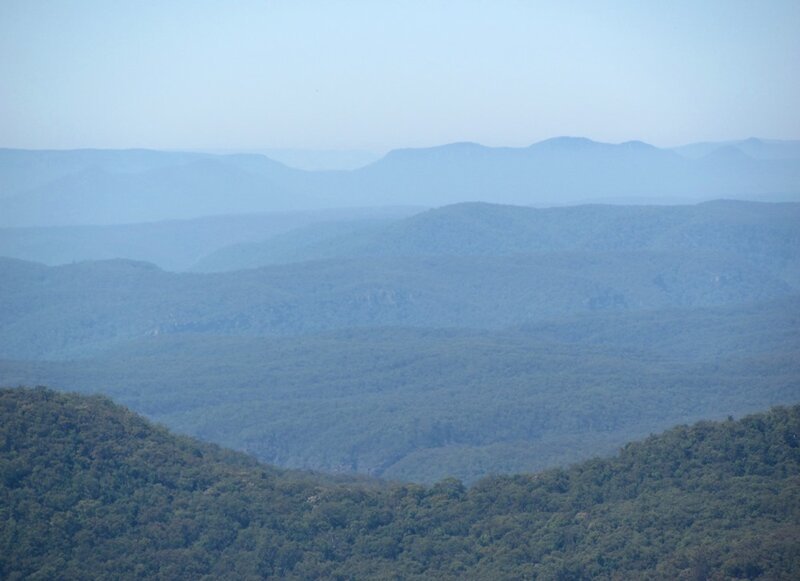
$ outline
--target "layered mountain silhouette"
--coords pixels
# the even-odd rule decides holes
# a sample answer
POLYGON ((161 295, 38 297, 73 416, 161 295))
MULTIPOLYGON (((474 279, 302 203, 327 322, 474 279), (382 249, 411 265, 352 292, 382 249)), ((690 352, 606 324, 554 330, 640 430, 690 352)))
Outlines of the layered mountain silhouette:
POLYGON ((720 149, 735 149, 753 158, 762 159, 800 159, 800 141, 782 140, 766 140, 755 138, 749 138, 743 140, 720 142, 701 142, 673 148, 675 152, 687 157, 696 158, 702 157, 720 149))
POLYGON ((462 203, 401 216, 349 211, 281 215, 234 216, 127 226, 40 228, 37 235, 60 232, 63 242, 102 233, 98 243, 124 249, 125 239, 140 253, 151 236, 160 261, 180 262, 235 235, 268 239, 215 251, 196 267, 225 272, 170 272, 146 262, 120 258, 51 266, 9 258, 0 259, 0 385, 39 384, 106 393, 172 428, 242 450, 284 466, 364 473, 429 482, 449 474, 470 481, 487 474, 539 469, 608 452, 624 442, 683 421, 738 414, 797 401, 800 270, 800 204, 728 201, 679 206, 583 205, 542 209, 481 203, 462 203))
POLYGON ((163 271, 152 264, 119 259, 51 267, 10 259, 0 259, 1 353, 12 357, 77 355, 112 342, 154 333, 208 333, 244 335, 278 335, 355 327, 397 325, 495 328, 601 310, 631 310, 735 304, 788 296, 800 290, 799 205, 717 202, 693 206, 647 207, 591 206, 545 209, 465 203, 388 221, 365 220, 315 226, 283 235, 283 244, 266 243, 223 250, 198 265, 229 272, 180 274, 163 271))
POLYGON ((394 150, 370 165, 351 171, 305 171, 292 169, 259 155, 214 156, 210 154, 107 150, 49 151, 0 150, 0 226, 25 226, 107 224, 198 217, 208 214, 358 206, 405 205, 435 206, 464 201, 480 201, 529 205, 571 204, 594 201, 617 202, 659 202, 702 201, 721 197, 768 200, 796 198, 800 191, 800 167, 793 142, 710 146, 702 144, 684 155, 638 142, 607 144, 580 138, 553 138, 525 148, 492 148, 466 142, 430 148, 394 150))
POLYGON ((418 213, 422 209, 410 207, 378 207, 220 215, 184 220, 171 220, 115 225, 56 226, 50 227, 0 228, 0 255, 52 265, 67 264, 80 261, 123 258, 154 263, 167 270, 185 270, 195 265, 198 261, 220 249, 246 243, 259 243, 283 234, 297 236, 297 230, 318 232, 317 238, 329 235, 335 227, 348 231, 359 224, 375 225, 418 213))
POLYGON ((768 264, 757 266, 734 254, 691 252, 623 252, 614 254, 566 253, 515 256, 366 258, 294 264, 216 274, 178 274, 166 272, 146 263, 118 260, 51 267, 7 259, 0 260, 0 333, 1 353, 8 357, 74 356, 89 353, 114 342, 152 334, 199 333, 246 335, 281 335, 353 327, 398 325, 420 327, 467 327, 494 328, 600 310, 636 310, 683 306, 713 306, 776 298, 796 293, 798 287, 783 277, 782 268, 768 264))
POLYGON ((730 201, 715 201, 697 205, 647 206, 586 205, 543 209, 478 203, 463 203, 438 208, 386 223, 367 220, 306 225, 258 242, 240 243, 214 251, 195 265, 194 270, 212 272, 310 260, 365 256, 489 256, 555 252, 684 251, 697 250, 738 253, 743 256, 759 254, 759 261, 800 261, 800 247, 796 241, 800 229, 800 204, 770 204, 730 201))
MULTIPOLYGON (((164 333, 107 343, 96 356, 62 361, 0 360, 0 385, 52 385, 64 389, 103 393, 176 430, 240 450, 281 466, 363 474, 428 483, 450 475, 471 483, 483 475, 538 470, 611 452, 627 441, 682 422, 747 413, 774 405, 795 403, 800 393, 800 301, 797 296, 755 304, 640 311, 606 310, 497 331, 417 328, 366 328, 276 337, 203 333, 164 333)), ((86 316, 71 329, 74 335, 88 332, 93 320, 86 316)))

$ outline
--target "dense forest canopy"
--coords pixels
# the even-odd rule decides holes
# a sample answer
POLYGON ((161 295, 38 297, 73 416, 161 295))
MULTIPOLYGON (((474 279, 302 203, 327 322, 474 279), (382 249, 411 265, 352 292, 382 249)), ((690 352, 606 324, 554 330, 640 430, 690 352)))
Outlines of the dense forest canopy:
POLYGON ((49 268, 21 260, 0 259, 0 356, 16 358, 70 358, 95 353, 114 343, 153 334, 200 333, 253 336, 286 335, 352 327, 392 326, 498 328, 601 311, 626 311, 749 303, 800 294, 800 205, 717 202, 686 207, 614 207, 592 206, 543 209, 477 204, 450 206, 375 226, 315 224, 282 242, 273 238, 255 246, 234 246, 211 260, 221 272, 206 275, 168 272, 146 263, 123 259, 82 262, 49 268), (230 271, 244 266, 264 267, 230 271), (265 246, 274 254, 262 254, 265 246))
POLYGON ((734 307, 595 314, 557 322, 535 323, 504 331, 405 329, 397 328, 345 330, 320 334, 273 338, 166 334, 125 343, 98 356, 70 361, 0 361, 0 385, 43 384, 109 395, 173 429, 254 454, 260 459, 283 466, 369 474, 428 483, 449 475, 470 482, 486 474, 531 471, 607 453, 628 441, 682 422, 755 412, 773 405, 796 403, 800 394, 800 301, 792 298, 766 303, 734 307))
MULTIPOLYGON (((744 414, 800 400, 800 204, 727 201, 681 206, 580 206, 545 209, 469 202, 403 215, 409 209, 286 214, 292 225, 276 233, 276 216, 232 217, 144 226, 107 227, 105 240, 130 240, 135 249, 149 233, 168 240, 187 232, 186 246, 159 254, 165 260, 186 260, 190 248, 224 244, 202 267, 223 272, 171 272, 148 263, 119 259, 50 266, 8 258, 0 260, 0 385, 37 384, 108 395, 172 429, 237 449, 284 467, 358 473, 429 483, 450 475, 469 483, 489 474, 534 471, 611 452, 622 444, 678 423, 744 414), (224 246, 232 231, 252 237, 262 227, 265 240, 224 246)), ((28 235, 46 236, 47 227, 28 235)))
POLYGON ((434 578, 651 579, 796 578, 800 573, 800 407, 782 408, 737 420, 682 426, 623 448, 617 456, 536 474, 487 478, 468 488, 451 478, 429 487, 353 480, 337 482, 320 475, 277 470, 237 454, 167 432, 104 398, 63 394, 40 388, 0 390, 0 575, 7 579, 62 577, 76 579, 143 577, 163 579, 192 578, 434 578))
POLYGON ((655 580, 800 579, 800 77, 800 1, 712 2, 323 2, 40 2, 1 0, 0 5, 0 368, 0 580, 45 579, 430 579, 655 580))

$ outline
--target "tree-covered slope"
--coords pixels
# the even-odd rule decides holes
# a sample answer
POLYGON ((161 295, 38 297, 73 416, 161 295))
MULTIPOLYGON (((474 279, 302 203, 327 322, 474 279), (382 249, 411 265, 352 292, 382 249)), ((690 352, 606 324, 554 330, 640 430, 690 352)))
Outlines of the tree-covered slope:
POLYGON ((536 208, 479 203, 462 203, 430 210, 376 228, 351 231, 324 230, 308 227, 295 231, 290 239, 283 236, 221 249, 200 261, 194 269, 202 271, 223 271, 305 260, 365 256, 493 256, 559 252, 684 251, 729 252, 751 260, 792 267, 796 278, 800 256, 800 203, 773 204, 719 200, 702 204, 679 206, 615 206, 589 205, 566 207, 536 208))
POLYGON ((795 298, 757 305, 711 309, 689 309, 627 314, 600 314, 494 332, 462 330, 369 329, 280 338, 221 337, 209 335, 161 335, 126 344, 94 358, 59 362, 0 361, 0 385, 45 384, 62 389, 100 392, 176 430, 237 449, 282 466, 369 474, 428 483, 452 474, 469 483, 485 475, 537 470, 610 452, 623 443, 683 422, 741 414, 800 400, 800 302, 795 298))
POLYGON ((176 437, 104 399, 61 394, 42 389, 0 390, 0 576, 9 579, 61 577, 75 579, 148 577, 160 579, 307 578, 501 579, 506 578, 574 579, 716 579, 735 578, 794 579, 800 574, 800 407, 782 408, 740 420, 678 428, 623 449, 618 456, 534 475, 485 479, 468 490, 452 479, 431 486, 336 483, 320 477, 276 471, 237 455, 188 439, 176 437))
POLYGON ((198 272, 223 272, 304 261, 366 255, 364 248, 369 246, 388 226, 398 220, 361 220, 320 223, 303 226, 255 241, 247 241, 224 246, 206 254, 193 264, 188 270, 198 272))
POLYGON ((164 272, 149 264, 116 260, 51 267, 0 258, 0 357, 17 358, 76 357, 100 351, 115 343, 154 334, 202 333, 247 336, 283 335, 355 327, 394 326, 496 328, 600 311, 638 311, 657 308, 730 305, 778 298, 798 292, 795 283, 784 278, 782 270, 769 263, 756 264, 736 254, 698 251, 677 252, 557 253, 510 256, 370 257, 295 264, 216 274, 180 274, 164 272))
POLYGON ((316 223, 327 225, 362 220, 400 218, 415 213, 421 209, 396 207, 323 210, 300 212, 280 212, 211 216, 189 220, 176 220, 118 225, 33 227, 0 228, 0 256, 55 265, 91 260, 122 258, 153 263, 166 270, 178 271, 187 269, 200 259, 219 249, 247 242, 255 242, 316 223))

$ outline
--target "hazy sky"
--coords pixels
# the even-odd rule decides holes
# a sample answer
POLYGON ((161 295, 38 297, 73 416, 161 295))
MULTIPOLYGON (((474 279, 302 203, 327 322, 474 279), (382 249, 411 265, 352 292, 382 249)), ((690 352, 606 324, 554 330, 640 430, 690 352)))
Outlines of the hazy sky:
POLYGON ((1 0, 0 5, 0 146, 39 148, 104 147, 385 149, 468 140, 493 145, 524 145, 556 135, 579 135, 606 141, 639 139, 659 145, 751 137, 800 139, 800 0, 547 1, 327 0, 129 0, 1 0))

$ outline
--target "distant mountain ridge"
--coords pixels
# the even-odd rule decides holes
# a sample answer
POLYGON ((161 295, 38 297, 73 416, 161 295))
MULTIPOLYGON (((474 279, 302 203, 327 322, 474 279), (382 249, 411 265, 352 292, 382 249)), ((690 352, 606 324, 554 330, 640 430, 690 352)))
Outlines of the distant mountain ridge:
POLYGON ((166 270, 181 271, 189 268, 206 256, 220 249, 248 242, 259 242, 272 237, 316 224, 321 228, 338 224, 355 224, 361 221, 370 223, 405 217, 418 212, 423 208, 387 207, 373 208, 348 208, 321 210, 273 212, 217 215, 200 218, 101 226, 67 226, 8 228, 0 228, 0 256, 54 265, 85 261, 123 258, 154 263, 166 270))
POLYGON ((800 266, 800 204, 769 204, 720 200, 689 206, 631 206, 589 205, 549 208, 536 208, 478 203, 461 203, 429 210, 380 225, 353 224, 349 231, 345 224, 326 232, 313 225, 282 234, 278 237, 226 247, 211 253, 193 267, 200 272, 224 271, 301 261, 364 256, 491 256, 554 252, 674 251, 700 249, 762 256, 758 260, 783 260, 800 266))
POLYGON ((284 245, 233 246, 234 256, 220 256, 225 272, 175 274, 129 259, 48 266, 0 258, 0 357, 70 357, 150 333, 199 333, 245 335, 284 335, 350 327, 387 326, 496 328, 602 310, 618 311, 735 304, 779 298, 800 292, 800 204, 766 204, 722 201, 694 206, 647 207, 589 206, 543 209, 482 204, 458 204, 395 220, 321 225, 282 234, 284 245), (253 247, 253 254, 236 254, 253 247))
POLYGON ((772 264, 755 265, 732 253, 676 252, 623 252, 602 254, 566 253, 508 256, 367 257, 284 265, 216 274, 179 274, 164 272, 147 263, 116 260, 52 267, 0 258, 0 356, 68 358, 102 350, 115 343, 150 334, 203 333, 229 335, 274 336, 353 327, 387 326, 500 328, 528 321, 539 321, 601 310, 640 310, 673 307, 726 305, 778 298, 797 293, 797 284, 785 279, 783 269, 772 264))
MULTIPOLYGON (((169 273, 147 262, 119 259, 52 266, 0 258, 0 383, 49 385, 102 391, 179 430, 243 449, 285 466, 355 471, 428 481, 450 473, 470 480, 486 473, 540 467, 577 459, 679 421, 749 411, 798 399, 798 299, 800 288, 800 204, 718 201, 689 206, 579 206, 542 209, 477 203, 456 204, 402 218, 345 220, 302 225, 254 247, 285 263, 213 273, 169 273)), ((258 230, 259 225, 234 221, 226 227, 258 230)), ((201 231, 215 220, 191 223, 201 231)))
POLYGON ((791 203, 774 204, 718 200, 695 205, 649 206, 589 205, 537 208, 481 203, 463 203, 427 210, 420 207, 379 207, 214 216, 196 219, 120 225, 25 228, 0 228, 0 256, 56 265, 89 260, 120 258, 152 262, 167 270, 216 272, 304 261, 374 256, 503 255, 564 251, 685 250, 700 248, 762 256, 759 260, 788 261, 800 251, 796 243, 800 220, 800 205, 791 203))
POLYGON ((752 137, 747 139, 721 142, 700 142, 672 148, 676 153, 692 158, 697 158, 706 156, 720 149, 735 149, 750 157, 761 159, 800 159, 800 140, 768 140, 752 137))
POLYGON ((403 205, 435 206, 467 201, 479 201, 528 205, 557 205, 596 201, 696 202, 723 197, 758 200, 797 199, 800 194, 800 157, 794 154, 796 143, 744 142, 733 146, 740 155, 735 158, 710 154, 722 147, 702 143, 695 148, 669 150, 634 141, 617 144, 600 143, 583 138, 560 137, 521 148, 494 148, 472 143, 458 143, 429 148, 395 150, 367 166, 350 171, 301 171, 257 155, 220 155, 140 150, 96 150, 48 151, 0 150, 0 226, 31 226, 128 223, 140 221, 194 218, 209 214, 358 206, 403 205))

